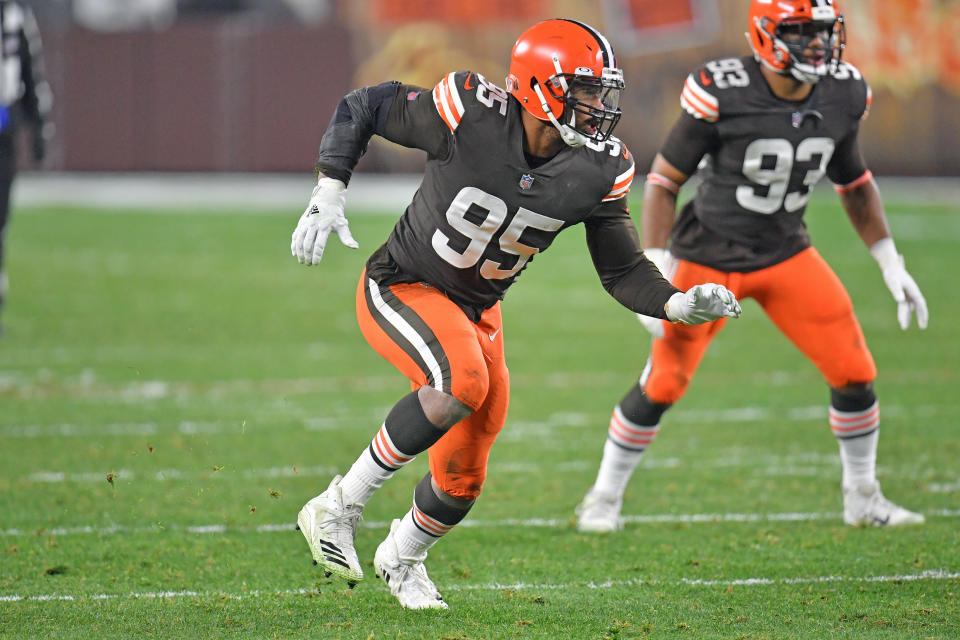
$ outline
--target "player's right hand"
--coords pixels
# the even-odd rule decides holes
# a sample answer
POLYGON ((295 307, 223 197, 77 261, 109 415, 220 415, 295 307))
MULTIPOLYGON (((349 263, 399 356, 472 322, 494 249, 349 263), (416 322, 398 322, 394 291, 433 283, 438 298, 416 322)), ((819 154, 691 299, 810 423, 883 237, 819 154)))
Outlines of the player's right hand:
POLYGON ((343 244, 351 248, 360 247, 352 236, 344 213, 346 185, 341 181, 333 178, 322 177, 314 188, 309 203, 292 235, 291 251, 301 264, 311 265, 318 264, 322 257, 327 240, 331 232, 335 231, 343 244))
MULTIPOLYGON (((643 251, 647 258, 651 260, 658 268, 667 280, 671 280, 676 270, 677 264, 668 248, 648 248, 643 251)), ((664 334, 663 324, 663 320, 655 317, 637 314, 637 318, 649 333, 655 338, 662 338, 664 334)))

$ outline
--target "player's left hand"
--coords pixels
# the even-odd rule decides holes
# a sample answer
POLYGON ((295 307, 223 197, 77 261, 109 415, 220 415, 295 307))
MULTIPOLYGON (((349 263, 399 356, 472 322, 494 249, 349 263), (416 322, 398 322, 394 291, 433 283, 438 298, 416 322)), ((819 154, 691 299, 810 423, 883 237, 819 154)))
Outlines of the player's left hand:
POLYGON ((905 268, 903 255, 898 255, 896 260, 890 263, 882 269, 883 280, 897 303, 897 316, 899 324, 904 331, 909 328, 911 315, 915 312, 918 327, 922 330, 927 328, 929 315, 925 299, 915 281, 905 268))
POLYGON ((673 322, 678 322, 689 325, 705 323, 726 317, 738 318, 741 314, 741 307, 733 293, 722 285, 711 283, 706 283, 693 286, 685 292, 675 293, 666 304, 665 309, 668 319, 673 322))
POLYGON ((898 253, 892 237, 886 237, 873 244, 870 248, 871 253, 881 268, 884 281, 897 304, 897 316, 899 324, 904 331, 909 328, 911 315, 915 312, 919 329, 927 329, 929 315, 926 302, 918 286, 910 274, 906 271, 903 256, 898 253))
POLYGON ((335 231, 341 242, 348 247, 357 249, 359 246, 352 236, 344 213, 346 185, 341 181, 336 179, 324 177, 319 180, 292 236, 291 251, 301 264, 311 265, 318 264, 322 257, 327 240, 331 232, 335 231))

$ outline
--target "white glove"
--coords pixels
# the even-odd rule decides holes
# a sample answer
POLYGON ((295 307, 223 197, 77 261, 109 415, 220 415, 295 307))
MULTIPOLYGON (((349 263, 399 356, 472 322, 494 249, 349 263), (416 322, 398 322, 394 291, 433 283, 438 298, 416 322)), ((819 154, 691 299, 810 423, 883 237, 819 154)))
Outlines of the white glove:
POLYGON ((358 244, 351 235, 347 220, 344 215, 346 185, 342 181, 325 177, 320 179, 314 188, 308 205, 292 235, 291 251, 301 264, 311 265, 318 264, 321 260, 330 231, 335 231, 343 244, 351 248, 358 248, 358 244))
POLYGON ((920 329, 926 329, 928 322, 928 309, 924 298, 915 281, 905 269, 903 256, 897 252, 893 239, 889 237, 880 240, 870 247, 870 252, 876 260, 881 268, 884 281, 897 304, 897 315, 899 324, 903 330, 909 329, 911 312, 915 312, 918 325, 920 329))
MULTIPOLYGON (((649 248, 644 250, 645 256, 654 263, 668 281, 672 280, 677 267, 677 263, 669 250, 664 248, 649 248)), ((637 318, 646 329, 655 338, 662 338, 664 334, 663 323, 662 319, 641 314, 637 314, 637 318)))
POLYGON ((678 322, 689 325, 709 322, 725 317, 738 318, 741 314, 741 308, 733 293, 721 285, 710 283, 696 285, 685 292, 675 293, 668 301, 666 305, 666 313, 671 322, 678 322))

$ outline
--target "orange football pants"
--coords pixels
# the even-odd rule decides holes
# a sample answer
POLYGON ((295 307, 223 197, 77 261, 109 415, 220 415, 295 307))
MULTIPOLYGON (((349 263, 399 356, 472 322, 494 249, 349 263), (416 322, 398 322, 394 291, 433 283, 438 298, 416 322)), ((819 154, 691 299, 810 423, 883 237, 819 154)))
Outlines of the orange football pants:
MULTIPOLYGON (((811 247, 779 264, 749 273, 725 272, 680 259, 672 283, 683 291, 699 283, 712 282, 724 285, 740 299, 751 298, 757 301, 771 320, 818 369, 831 387, 838 388, 851 384, 872 382, 876 376, 876 368, 848 294, 838 277, 814 248, 811 247)), ((710 342, 726 323, 725 318, 693 327, 664 321, 664 338, 654 340, 649 370, 643 390, 651 400, 658 403, 676 403, 685 392, 710 342)))
POLYGON ((427 451, 432 477, 442 491, 457 498, 474 499, 480 494, 485 478, 490 449, 505 422, 509 398, 509 376, 504 357, 502 322, 499 302, 482 313, 479 323, 472 323, 460 308, 436 288, 420 283, 381 286, 367 277, 365 270, 358 285, 356 303, 358 323, 367 342, 409 379, 413 390, 428 385, 453 396, 475 411, 470 416, 452 427, 427 451))

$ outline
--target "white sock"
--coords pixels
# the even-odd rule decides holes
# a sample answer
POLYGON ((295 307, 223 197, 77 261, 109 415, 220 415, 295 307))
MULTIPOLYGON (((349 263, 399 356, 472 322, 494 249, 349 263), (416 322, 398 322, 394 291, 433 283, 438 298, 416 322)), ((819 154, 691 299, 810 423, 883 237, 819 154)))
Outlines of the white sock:
POLYGON ((341 480, 340 484, 345 504, 357 504, 363 507, 374 492, 382 486, 386 480, 393 476, 394 471, 389 471, 380 466, 374 459, 367 447, 361 454, 341 480))
POLYGON ((396 530, 394 535, 398 548, 399 556, 405 559, 409 558, 416 559, 421 561, 425 559, 428 551, 440 538, 427 534, 414 524, 413 515, 413 508, 405 514, 396 530))
POLYGON ((829 420, 831 428, 838 441, 842 466, 842 487, 845 491, 852 488, 876 482, 876 462, 879 422, 879 404, 876 400, 870 407, 859 411, 841 411, 830 405, 829 412, 829 420))
POLYGON ((879 430, 875 430, 867 435, 849 439, 838 439, 842 468, 842 488, 846 490, 876 482, 876 464, 879 430))
POLYGON ((613 443, 609 438, 605 442, 603 456, 594 486, 594 490, 604 494, 620 496, 624 493, 627 484, 633 472, 643 455, 643 450, 636 451, 626 449, 613 443))

